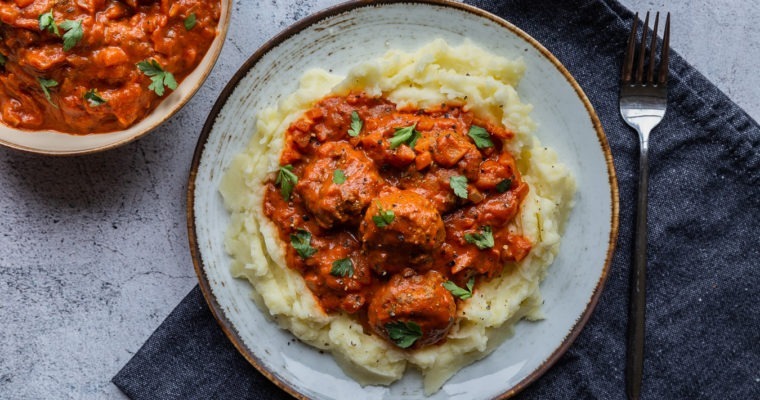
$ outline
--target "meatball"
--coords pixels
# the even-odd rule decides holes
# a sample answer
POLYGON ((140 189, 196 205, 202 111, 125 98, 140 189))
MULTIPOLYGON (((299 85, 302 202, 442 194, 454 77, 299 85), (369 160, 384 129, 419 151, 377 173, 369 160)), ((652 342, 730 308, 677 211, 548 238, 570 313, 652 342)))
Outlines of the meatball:
POLYGON ((397 344, 390 335, 391 324, 402 323, 409 327, 412 323, 418 325, 421 331, 421 335, 414 343, 414 347, 418 348, 436 343, 446 336, 454 321, 456 310, 456 303, 454 297, 443 285, 445 279, 443 275, 436 271, 432 270, 422 275, 418 275, 411 269, 405 269, 402 273, 396 274, 373 295, 368 308, 368 322, 372 330, 377 334, 397 344))
POLYGON ((442 245, 445 235, 445 230, 442 218, 432 203, 424 197, 410 190, 399 190, 382 195, 371 203, 366 212, 360 226, 360 236, 372 268, 381 275, 399 271, 405 266, 414 265, 419 269, 431 261, 431 253, 442 245))
POLYGON ((303 174, 295 188, 304 200, 305 205, 314 216, 319 225, 328 229, 337 224, 347 224, 354 225, 358 224, 362 212, 369 204, 372 198, 376 197, 382 181, 372 161, 361 152, 355 149, 348 142, 329 142, 320 146, 317 152, 317 156, 304 167, 303 174))
POLYGON ((355 313, 366 305, 366 290, 372 281, 371 271, 360 255, 360 244, 350 233, 344 232, 323 236, 312 236, 311 245, 318 250, 312 255, 303 261, 303 265, 300 269, 307 286, 318 299, 326 312, 332 312, 342 310, 348 313, 355 313), (339 272, 341 265, 344 270, 339 272))

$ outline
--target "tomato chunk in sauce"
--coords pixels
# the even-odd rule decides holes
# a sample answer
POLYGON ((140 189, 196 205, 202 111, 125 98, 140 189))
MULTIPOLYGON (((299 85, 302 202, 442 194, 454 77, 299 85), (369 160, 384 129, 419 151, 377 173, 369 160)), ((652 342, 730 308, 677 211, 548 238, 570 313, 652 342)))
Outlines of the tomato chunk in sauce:
POLYGON ((179 83, 195 69, 202 59, 216 36, 221 10, 220 0, 17 0, 0 2, 0 120, 7 125, 28 130, 47 129, 76 134, 107 132, 124 129, 141 120, 157 106, 171 89, 163 86, 157 91, 151 89, 154 80, 136 65, 144 61, 154 61, 179 83))
POLYGON ((354 93, 345 96, 331 96, 322 100, 289 127, 280 159, 281 167, 296 176, 297 182, 282 180, 267 182, 263 206, 265 215, 274 222, 281 239, 288 244, 286 258, 288 266, 300 272, 321 306, 327 313, 344 312, 358 317, 367 329, 406 349, 410 342, 399 342, 398 329, 409 329, 415 334, 412 349, 442 342, 454 322, 457 300, 447 288, 453 283, 463 289, 473 281, 475 292, 479 282, 493 278, 512 263, 522 260, 531 250, 530 240, 516 233, 513 221, 528 190, 510 154, 502 150, 504 142, 514 137, 509 130, 478 118, 460 105, 443 104, 431 109, 400 108, 386 99, 354 93), (309 243, 294 242, 293 235, 309 233, 309 243), (281 185, 292 185, 292 193, 285 197, 281 185))

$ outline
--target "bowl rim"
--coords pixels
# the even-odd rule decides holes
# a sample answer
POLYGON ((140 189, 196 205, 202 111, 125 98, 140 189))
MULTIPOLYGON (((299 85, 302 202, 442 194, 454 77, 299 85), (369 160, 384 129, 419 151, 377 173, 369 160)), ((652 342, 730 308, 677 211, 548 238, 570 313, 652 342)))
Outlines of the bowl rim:
POLYGON ((533 37, 503 18, 477 7, 451 0, 351 0, 321 10, 295 22, 266 42, 253 53, 236 72, 222 91, 210 111, 196 145, 188 178, 187 193, 187 223, 189 247, 194 267, 204 299, 217 322, 226 336, 241 355, 263 375, 281 389, 298 399, 309 398, 269 371, 258 358, 245 345, 232 324, 224 314, 212 291, 204 269, 195 228, 195 182, 204 148, 218 116, 230 96, 240 82, 264 55, 288 39, 320 21, 362 7, 402 3, 449 7, 488 19, 509 30, 530 44, 554 65, 572 87, 583 104, 590 118, 605 158, 611 197, 610 235, 603 269, 585 308, 561 343, 541 365, 519 382, 496 397, 496 399, 507 399, 517 394, 546 373, 570 347, 588 321, 600 298, 608 275, 618 236, 619 214, 619 196, 617 180, 611 150, 599 118, 589 100, 575 79, 558 59, 533 37))
MULTIPOLYGON (((224 46, 230 22, 231 11, 233 4, 233 0, 220 0, 222 11, 220 16, 217 35, 212 42, 212 47, 215 41, 221 41, 220 45, 210 53, 213 60, 185 96, 180 99, 167 114, 143 130, 121 140, 85 150, 67 150, 61 151, 37 149, 0 139, 0 146, 25 153, 59 157, 77 156, 97 153, 113 149, 128 144, 149 134, 177 113, 190 101, 205 82, 214 68, 224 46)), ((4 125, 8 128, 23 132, 35 132, 35 130, 20 129, 4 125)), ((106 135, 121 131, 94 133, 89 135, 106 135)), ((55 132, 62 135, 81 136, 63 132, 55 132)), ((205 58, 210 55, 206 52, 205 58)), ((165 98, 157 104, 164 102, 165 98)))

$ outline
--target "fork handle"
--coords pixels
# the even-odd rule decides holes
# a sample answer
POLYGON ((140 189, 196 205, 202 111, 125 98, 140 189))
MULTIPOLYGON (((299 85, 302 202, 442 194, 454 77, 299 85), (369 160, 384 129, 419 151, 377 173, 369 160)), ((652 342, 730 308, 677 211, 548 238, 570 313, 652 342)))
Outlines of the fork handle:
POLYGON ((630 297, 628 329, 627 376, 626 384, 628 400, 636 400, 640 398, 643 373, 645 328, 646 290, 647 242, 648 164, 648 133, 640 136, 640 152, 638 194, 636 222, 635 245, 633 268, 631 275, 631 293, 630 297))

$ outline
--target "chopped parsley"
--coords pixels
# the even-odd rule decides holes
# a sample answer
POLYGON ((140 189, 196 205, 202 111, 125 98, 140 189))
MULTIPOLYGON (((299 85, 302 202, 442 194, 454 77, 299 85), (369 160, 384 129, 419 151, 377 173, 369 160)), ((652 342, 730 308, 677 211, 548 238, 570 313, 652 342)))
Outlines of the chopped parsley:
POLYGON ((458 286, 452 281, 447 281, 443 284, 444 288, 451 292, 454 296, 458 297, 463 300, 468 299, 472 297, 475 278, 471 277, 466 285, 466 289, 458 286))
POLYGON ((472 138, 477 148, 479 149, 493 147, 494 145, 491 139, 490 135, 486 129, 480 126, 472 125, 468 132, 468 136, 472 138))
POLYGON ((0 54, 0 66, 4 66, 7 60, 7 58, 2 54, 0 54))
POLYGON ((166 87, 172 90, 176 89, 178 85, 172 73, 164 70, 154 59, 138 62, 137 66, 146 76, 151 77, 152 82, 149 89, 154 91, 158 96, 163 96, 165 91, 164 88, 166 87))
POLYGON ((494 239, 491 227, 489 226, 484 226, 479 233, 469 233, 465 234, 464 238, 467 243, 474 244, 481 250, 494 247, 494 239))
POLYGON ((334 261, 332 264, 332 268, 330 274, 337 277, 352 277, 354 273, 354 268, 352 260, 349 258, 345 258, 334 261))
POLYGON ((453 190, 456 195, 461 198, 466 199, 468 198, 467 185, 467 178, 464 176, 452 176, 450 179, 450 186, 453 190))
POLYGON ((414 148, 415 145, 421 134, 416 130, 416 124, 409 126, 400 128, 396 128, 396 132, 395 132, 393 137, 389 140, 391 149, 394 149, 398 147, 402 144, 407 144, 410 148, 414 148))
POLYGON ((394 221, 395 217, 395 213, 391 210, 384 210, 378 203, 378 213, 371 218, 377 227, 382 228, 386 227, 394 221))
POLYGON ((49 89, 58 86, 58 82, 51 79, 37 78, 37 79, 44 94, 49 103, 56 107, 58 106, 52 102, 51 94, 49 89))
POLYGON ((338 185, 342 184, 346 181, 346 177, 344 171, 340 169, 336 169, 333 173, 333 182, 338 185))
POLYGON ((421 327, 413 321, 406 322, 398 321, 396 322, 386 324, 385 327, 391 339, 398 347, 406 349, 412 346, 422 335, 421 327))
POLYGON ((359 135, 363 127, 363 122, 359 116, 357 111, 352 111, 351 116, 351 125, 348 131, 349 136, 354 137, 359 135))
POLYGON ((65 32, 62 37, 63 39, 63 47, 64 51, 68 51, 81 41, 83 35, 82 20, 66 20, 60 24, 60 28, 64 30, 65 32))
POLYGON ((195 13, 191 13, 185 18, 184 22, 184 26, 188 31, 192 29, 196 24, 197 22, 197 18, 195 13))
POLYGON ((285 200, 290 200, 293 189, 295 185, 298 181, 298 177, 293 173, 293 166, 289 164, 280 167, 275 183, 275 184, 280 186, 280 190, 282 195, 285 200))
POLYGON ((512 183, 511 179, 507 178, 499 182, 496 186, 496 190, 500 193, 504 193, 508 191, 511 187, 512 183))
POLYGON ((310 257, 318 251, 315 248, 311 247, 310 242, 312 237, 311 233, 303 229, 298 229, 296 232, 290 235, 291 244, 297 252, 299 256, 305 259, 310 257))
POLYGON ((84 99, 88 101, 90 106, 95 107, 99 106, 106 103, 107 101, 98 94, 95 89, 90 89, 83 95, 84 99))
POLYGON ((46 13, 42 14, 38 17, 39 25, 39 29, 42 31, 47 31, 52 34, 56 36, 60 37, 60 32, 55 22, 53 14, 53 10, 52 9, 46 13))

